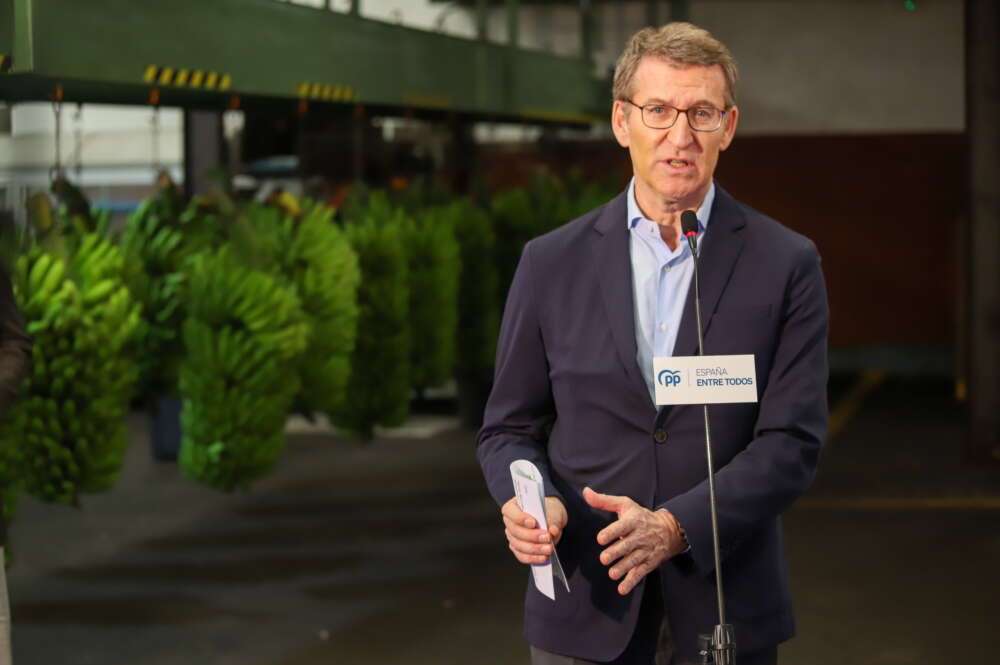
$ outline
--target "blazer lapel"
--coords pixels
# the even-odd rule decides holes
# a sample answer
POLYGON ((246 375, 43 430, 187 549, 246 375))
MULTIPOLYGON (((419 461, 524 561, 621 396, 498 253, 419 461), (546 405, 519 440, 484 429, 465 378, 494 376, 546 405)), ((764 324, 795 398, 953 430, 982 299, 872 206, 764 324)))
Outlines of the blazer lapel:
POLYGON ((638 368, 633 297, 632 272, 629 245, 629 234, 625 223, 627 214, 626 191, 608 203, 594 225, 595 235, 594 248, 602 296, 614 342, 621 362, 625 368, 629 384, 646 403, 651 404, 647 387, 638 368))
MULTIPOLYGON (((716 184, 716 194, 707 231, 700 244, 699 269, 703 334, 707 333, 720 298, 728 283, 743 247, 742 230, 746 224, 744 216, 732 196, 716 184)), ((692 279, 680 325, 674 351, 674 356, 689 356, 698 354, 697 327, 696 323, 694 279, 692 279)), ((705 351, 711 355, 711 348, 705 351)))

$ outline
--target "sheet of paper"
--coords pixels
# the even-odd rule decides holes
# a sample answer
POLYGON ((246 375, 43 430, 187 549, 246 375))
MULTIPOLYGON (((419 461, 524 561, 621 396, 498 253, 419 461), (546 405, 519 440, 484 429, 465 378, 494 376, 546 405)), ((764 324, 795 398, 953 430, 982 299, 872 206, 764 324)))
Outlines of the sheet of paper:
MULTIPOLYGON (((519 507, 535 519, 540 528, 548 530, 548 525, 544 500, 545 495, 543 479, 536 466, 529 460, 514 460, 510 467, 513 484, 519 507)), ((532 564, 533 581, 539 592, 553 600, 555 599, 554 578, 559 579, 569 593, 569 585, 554 547, 553 553, 546 564, 532 564)))

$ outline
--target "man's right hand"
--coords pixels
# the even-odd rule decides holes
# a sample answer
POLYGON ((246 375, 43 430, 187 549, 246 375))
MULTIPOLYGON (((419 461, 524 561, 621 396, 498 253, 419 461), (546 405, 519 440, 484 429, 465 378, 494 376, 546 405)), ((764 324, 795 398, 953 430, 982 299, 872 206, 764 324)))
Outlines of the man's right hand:
POLYGON ((519 508, 516 498, 512 498, 502 507, 501 511, 510 548, 519 562, 527 564, 542 564, 547 562, 567 523, 568 517, 565 507, 560 499, 553 497, 545 497, 546 516, 548 523, 548 531, 538 528, 535 519, 519 508))

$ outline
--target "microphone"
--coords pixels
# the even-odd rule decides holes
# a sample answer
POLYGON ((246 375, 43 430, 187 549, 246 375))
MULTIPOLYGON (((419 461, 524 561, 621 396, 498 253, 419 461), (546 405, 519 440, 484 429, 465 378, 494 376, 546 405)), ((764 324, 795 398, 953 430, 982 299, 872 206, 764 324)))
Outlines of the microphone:
MULTIPOLYGON (((681 215, 681 226, 683 234, 687 239, 691 250, 695 260, 695 272, 697 276, 697 249, 696 242, 698 225, 698 221, 695 212, 688 210, 684 210, 681 215)), ((699 325, 699 335, 701 333, 699 325)))
MULTIPOLYGON (((699 635, 701 663, 713 663, 717 665, 735 665, 735 643, 733 626, 726 623, 719 539, 710 426, 708 415, 708 405, 704 403, 703 408, 707 467, 708 471, 710 509, 717 592, 717 605, 719 620, 712 635, 699 635)), ((698 220, 694 211, 687 210, 681 213, 681 227, 691 249, 694 271, 694 289, 699 356, 704 356, 703 330, 700 303, 700 293, 697 240, 698 220)))

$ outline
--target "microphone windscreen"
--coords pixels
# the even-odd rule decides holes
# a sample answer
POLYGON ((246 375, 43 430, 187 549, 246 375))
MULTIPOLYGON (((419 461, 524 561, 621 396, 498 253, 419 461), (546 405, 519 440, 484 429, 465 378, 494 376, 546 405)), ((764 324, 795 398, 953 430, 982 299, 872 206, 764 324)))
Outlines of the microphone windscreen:
POLYGON ((698 221, 695 212, 690 210, 684 210, 681 215, 681 221, 682 231, 685 236, 691 233, 697 233, 698 225, 698 221))

